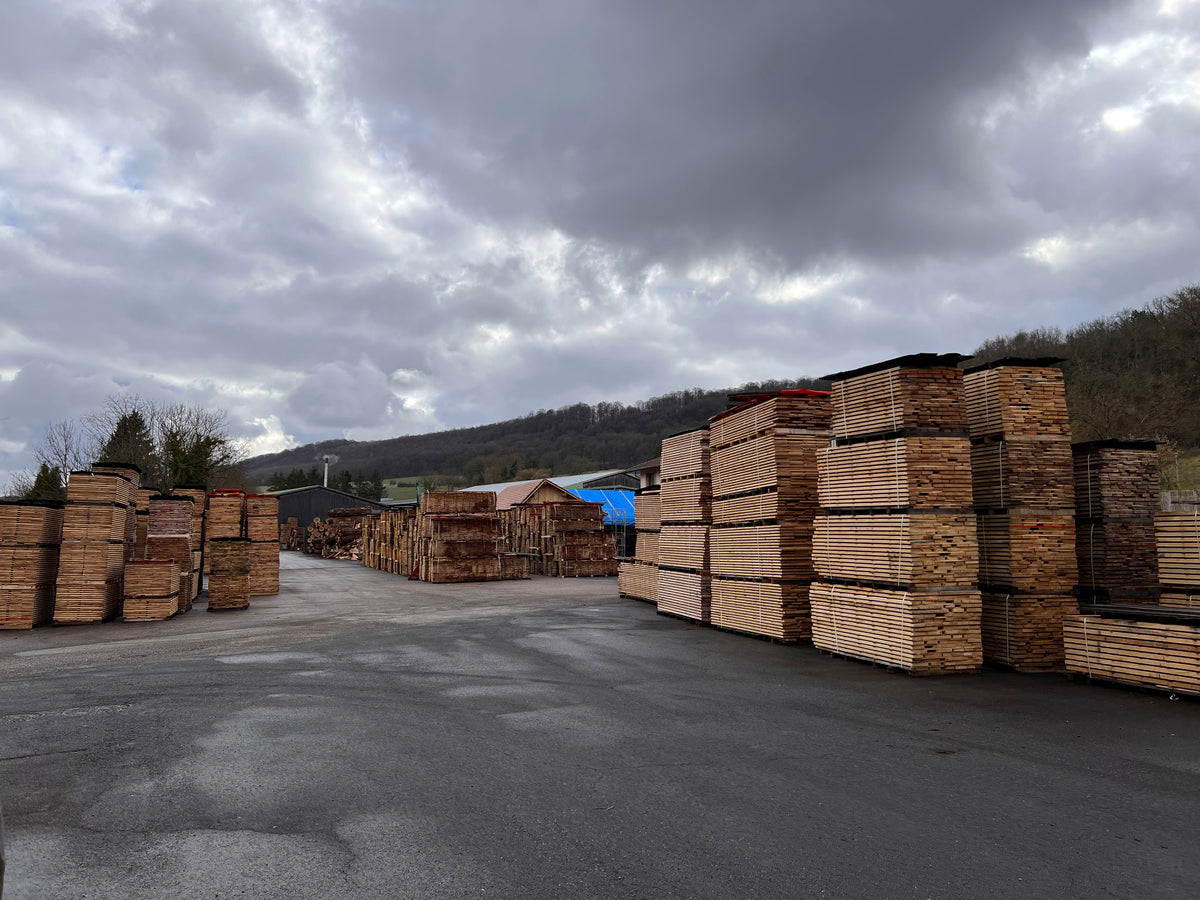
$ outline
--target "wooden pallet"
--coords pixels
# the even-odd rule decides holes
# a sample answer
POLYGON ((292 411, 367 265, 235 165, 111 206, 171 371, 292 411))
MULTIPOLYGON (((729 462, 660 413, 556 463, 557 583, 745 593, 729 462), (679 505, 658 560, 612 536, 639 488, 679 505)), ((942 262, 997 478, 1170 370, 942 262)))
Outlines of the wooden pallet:
POLYGON ((998 513, 977 516, 980 566, 978 581, 984 585, 1007 586, 1021 590, 1060 595, 1070 594, 1078 582, 1075 521, 1072 515, 1042 515, 998 513))
POLYGON ((914 514, 854 514, 817 517, 813 540, 813 558, 817 573, 827 579, 887 583, 923 588, 975 585, 977 581, 979 560, 975 515, 954 513, 914 514))
POLYGON ((978 591, 928 594, 860 587, 833 585, 817 582, 810 589, 813 641, 817 647, 831 652, 877 662, 918 674, 946 674, 976 671, 982 666, 981 603, 978 591))
POLYGON ((1084 615, 1066 617, 1064 621, 1064 637, 1067 669, 1093 678, 1200 695, 1200 626, 1084 615))
POLYGON ((991 364, 987 368, 968 370, 964 376, 964 391, 971 437, 1000 436, 1007 438, 1053 435, 1070 440, 1070 425, 1063 374, 1056 366, 991 364))
POLYGON ((972 504, 971 447, 966 437, 932 436, 880 440, 825 448, 817 454, 820 506, 827 508, 861 508, 968 509, 972 504))
POLYGON ((714 575, 711 582, 711 597, 710 620, 714 626, 788 642, 806 640, 811 637, 811 616, 808 584, 773 580, 745 580, 725 578, 714 575))

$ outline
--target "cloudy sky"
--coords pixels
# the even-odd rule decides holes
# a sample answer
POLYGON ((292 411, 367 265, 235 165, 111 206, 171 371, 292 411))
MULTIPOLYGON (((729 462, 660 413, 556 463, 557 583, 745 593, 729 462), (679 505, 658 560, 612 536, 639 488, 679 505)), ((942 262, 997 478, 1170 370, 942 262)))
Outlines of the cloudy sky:
POLYGON ((332 437, 370 439, 494 421, 575 402, 634 401, 674 390, 825 373, 919 350, 968 352, 987 337, 1031 327, 1068 325, 1127 308, 1200 279, 1200 3, 1195 0, 905 0, 25 0, 0 2, 0 486, 29 463, 48 421, 76 417, 118 391, 223 407, 256 453, 332 437))

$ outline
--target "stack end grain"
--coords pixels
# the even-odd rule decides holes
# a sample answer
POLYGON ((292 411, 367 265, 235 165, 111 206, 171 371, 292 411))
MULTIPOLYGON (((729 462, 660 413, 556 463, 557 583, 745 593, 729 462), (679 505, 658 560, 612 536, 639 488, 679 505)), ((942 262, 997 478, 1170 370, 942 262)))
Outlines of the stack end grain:
POLYGON ((829 444, 830 402, 828 392, 793 390, 732 399, 738 404, 712 420, 709 430, 713 503, 710 537, 711 621, 713 625, 788 642, 811 637, 810 586, 813 578, 812 539, 815 516, 818 512, 817 453, 829 444))
POLYGON ((1200 509, 1189 511, 1161 512, 1156 515, 1155 522, 1159 577, 1161 589, 1160 603, 1164 605, 1191 607, 1200 606, 1200 509))
POLYGON ((249 592, 251 596, 273 595, 279 593, 279 501, 276 495, 247 495, 246 500, 246 536, 250 542, 250 583, 249 592))
POLYGON ((657 604, 658 592, 659 543, 661 524, 661 490, 655 489, 639 493, 634 499, 636 540, 633 560, 622 561, 618 574, 618 584, 620 595, 657 604))
POLYGON ((709 435, 706 427, 665 438, 662 444, 660 509, 661 521, 658 550, 659 560, 657 607, 660 612, 703 622, 709 622, 711 611, 711 574, 709 568, 709 533, 711 521, 711 481, 709 435))
POLYGON ((251 560, 250 555, 251 541, 242 537, 213 537, 208 545, 211 556, 208 589, 208 611, 243 609, 248 607, 251 587, 251 560))
MULTIPOLYGON (((191 609, 193 597, 192 585, 194 509, 194 499, 181 494, 153 495, 149 501, 149 517, 146 544, 144 552, 146 561, 172 561, 176 564, 178 585, 178 612, 186 612, 191 609)), ((126 599, 137 601, 141 598, 126 591, 126 599)), ((142 572, 141 577, 149 577, 151 573, 142 572)), ((135 602, 133 606, 137 609, 142 604, 135 602)))
POLYGON ((0 630, 27 629, 49 623, 53 617, 63 517, 63 504, 55 501, 0 501, 0 630))
POLYGON ((977 514, 983 610, 982 629, 984 659, 1025 671, 1057 670, 1064 666, 1063 619, 1079 611, 1073 592, 1077 581, 1075 510, 1069 421, 1063 376, 1054 359, 1003 359, 967 370, 964 380, 970 423, 974 506, 977 514))
POLYGON ((969 442, 960 355, 918 354, 831 376, 833 444, 819 458, 818 484, 823 512, 815 522, 813 553, 818 578, 811 590, 814 644, 829 652, 870 660, 922 675, 974 671, 982 664, 977 540, 972 509, 969 442))
POLYGON ((122 582, 126 552, 126 519, 129 514, 131 482, 120 474, 80 471, 69 474, 66 505, 63 515, 63 539, 60 551, 54 613, 55 623, 78 624, 106 621, 119 613, 122 600, 122 582))
POLYGON ((137 522, 137 513, 142 471, 136 464, 117 461, 105 461, 93 464, 91 468, 92 473, 120 475, 129 483, 123 490, 124 500, 128 506, 123 537, 125 545, 126 561, 136 557, 137 522))

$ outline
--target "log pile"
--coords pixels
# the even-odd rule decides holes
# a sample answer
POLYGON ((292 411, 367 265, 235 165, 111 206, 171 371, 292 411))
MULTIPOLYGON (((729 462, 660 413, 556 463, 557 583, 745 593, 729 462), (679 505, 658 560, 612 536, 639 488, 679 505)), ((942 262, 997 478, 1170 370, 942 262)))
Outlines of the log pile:
POLYGON ((247 495, 246 500, 246 535, 250 542, 250 583, 249 590, 251 596, 273 595, 279 593, 279 501, 276 495, 247 495))
POLYGON ((208 611, 242 609, 249 607, 250 589, 250 541, 243 537, 213 537, 208 546, 211 555, 208 590, 208 611))
POLYGON ((659 547, 661 524, 661 491, 657 489, 640 492, 634 500, 636 539, 634 558, 621 562, 618 573, 618 586, 620 595, 657 604, 659 547))
POLYGON ((732 398, 736 405, 712 419, 709 427, 714 524, 710 532, 711 622, 718 626, 789 642, 811 637, 809 587, 814 575, 812 556, 813 521, 818 512, 817 453, 829 445, 830 401, 828 392, 797 390, 732 398))
POLYGON ((149 503, 149 516, 148 531, 145 549, 145 560, 166 560, 175 562, 177 566, 179 587, 178 612, 190 611, 194 599, 192 574, 193 562, 192 552, 196 544, 194 536, 194 500, 188 496, 171 494, 151 496, 149 503))
POLYGON ((125 536, 131 484, 123 475, 81 471, 70 473, 63 517, 64 531, 70 526, 72 534, 105 534, 104 538, 80 538, 62 541, 60 551, 53 621, 65 624, 93 623, 105 621, 117 615, 122 603, 122 581, 126 551, 125 536))
POLYGON ((1159 505, 1157 445, 1152 441, 1107 440, 1072 445, 1076 498, 1077 552, 1080 598, 1086 602, 1157 603, 1160 595, 1155 530, 1155 518, 1159 505))
POLYGON ((815 519, 812 560, 819 578, 810 589, 813 641, 822 650, 878 662, 920 675, 972 671, 982 665, 981 600, 977 586, 979 554, 974 515, 970 507, 970 460, 967 413, 959 355, 920 354, 831 376, 833 445, 821 455, 817 488, 824 512, 815 519))
POLYGON ((971 461, 980 548, 979 580, 983 594, 982 636, 985 660, 1008 665, 1019 671, 1060 670, 1064 663, 1062 617, 1079 612, 1074 593, 1077 580, 1075 501, 1069 421, 1063 376, 1054 359, 1003 359, 967 370, 964 377, 971 437, 971 461))
POLYGON ((708 536, 711 519, 711 485, 709 431, 706 427, 666 438, 662 444, 661 472, 660 533, 658 545, 659 569, 657 604, 659 612, 705 622, 710 621, 711 585, 708 536))
POLYGON ((0 501, 0 629, 26 629, 49 623, 53 617, 63 517, 63 504, 51 501, 0 501))
POLYGON ((124 621, 158 621, 167 619, 180 612, 181 581, 179 563, 173 559, 130 560, 126 563, 123 594, 122 617, 124 621))
POLYGON ((1158 559, 1158 569, 1161 586, 1161 604, 1168 605, 1194 606, 1200 598, 1200 511, 1158 513, 1155 518, 1156 540, 1158 559))
POLYGON ((306 553, 324 558, 342 560, 362 560, 364 556, 364 521, 375 516, 369 507, 331 509, 323 522, 318 516, 307 528, 306 553))
POLYGON ((1200 694, 1200 620, 1179 616, 1173 621, 1103 615, 1075 615, 1066 617, 1064 624, 1067 669, 1092 678, 1192 694, 1200 694))

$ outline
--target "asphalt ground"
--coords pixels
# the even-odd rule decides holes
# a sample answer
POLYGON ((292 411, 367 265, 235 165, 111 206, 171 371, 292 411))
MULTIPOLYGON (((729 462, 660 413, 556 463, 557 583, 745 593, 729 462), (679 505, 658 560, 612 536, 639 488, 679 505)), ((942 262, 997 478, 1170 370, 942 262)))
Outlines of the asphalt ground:
POLYGON ((6 898, 435 898, 698 897, 1063 898, 1200 897, 1200 702, 1047 676, 991 671, 971 676, 919 678, 657 616, 652 606, 616 597, 615 579, 546 579, 485 585, 427 586, 346 563, 325 564, 287 554, 281 592, 241 612, 206 613, 202 604, 174 621, 0 632, 0 796, 8 832, 6 898))

